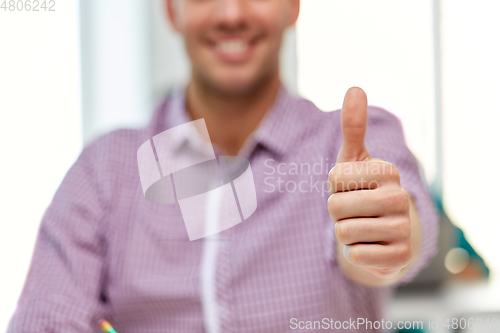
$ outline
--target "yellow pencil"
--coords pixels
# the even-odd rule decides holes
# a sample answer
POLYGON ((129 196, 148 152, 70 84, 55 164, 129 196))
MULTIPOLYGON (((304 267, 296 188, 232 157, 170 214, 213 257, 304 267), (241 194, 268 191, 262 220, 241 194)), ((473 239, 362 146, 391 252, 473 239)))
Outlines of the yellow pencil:
POLYGON ((101 320, 100 323, 100 325, 103 331, 107 333, 117 333, 115 329, 113 328, 109 322, 105 320, 101 320))

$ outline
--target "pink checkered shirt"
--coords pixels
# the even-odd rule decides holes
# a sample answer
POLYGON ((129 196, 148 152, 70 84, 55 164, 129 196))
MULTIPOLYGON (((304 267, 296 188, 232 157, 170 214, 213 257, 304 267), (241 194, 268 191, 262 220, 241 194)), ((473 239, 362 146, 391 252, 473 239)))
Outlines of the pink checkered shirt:
MULTIPOLYGON (((178 205, 153 203, 144 198, 138 173, 137 150, 142 143, 159 133, 189 120, 184 109, 184 89, 178 89, 157 108, 148 126, 142 129, 123 129, 103 136, 86 147, 68 173, 42 220, 28 277, 16 310, 8 328, 8 333, 59 332, 98 332, 98 320, 105 317, 120 333, 161 332, 195 333, 204 331, 200 285, 200 266, 204 239, 190 242, 178 205)), ((371 288, 357 284, 344 276, 336 262, 334 229, 327 210, 328 194, 324 192, 324 185, 341 145, 340 111, 324 113, 307 100, 293 96, 282 88, 274 105, 254 134, 242 154, 250 161, 257 193, 257 210, 249 219, 219 234, 221 245, 217 256, 215 286, 220 315, 220 332, 293 332, 291 321, 320 321, 326 318, 338 321, 360 318, 374 321, 384 318, 386 304, 394 287, 371 288)), ((401 173, 403 188, 415 198, 422 223, 423 247, 419 258, 399 283, 407 283, 427 264, 436 251, 437 213, 419 171, 417 161, 406 146, 400 120, 382 108, 370 107, 366 145, 372 156, 395 164, 401 173)))

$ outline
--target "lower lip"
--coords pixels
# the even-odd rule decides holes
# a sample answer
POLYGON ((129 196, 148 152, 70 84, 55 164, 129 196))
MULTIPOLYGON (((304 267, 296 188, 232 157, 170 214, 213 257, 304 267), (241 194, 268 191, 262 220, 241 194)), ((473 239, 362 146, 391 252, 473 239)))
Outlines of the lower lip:
POLYGON ((213 46, 212 49, 216 55, 218 59, 224 62, 237 63, 241 63, 250 60, 254 52, 255 48, 255 43, 249 43, 247 48, 244 51, 236 53, 227 53, 220 50, 213 46))

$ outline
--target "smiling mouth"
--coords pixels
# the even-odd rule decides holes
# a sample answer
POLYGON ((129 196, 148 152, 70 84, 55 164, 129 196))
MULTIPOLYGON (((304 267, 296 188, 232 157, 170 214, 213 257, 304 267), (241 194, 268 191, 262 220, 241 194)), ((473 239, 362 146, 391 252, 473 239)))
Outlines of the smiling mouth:
POLYGON ((218 59, 224 62, 241 63, 250 60, 253 54, 254 49, 258 39, 249 40, 251 39, 234 38, 232 39, 225 39, 213 42, 211 46, 216 55, 218 59))
POLYGON ((217 52, 224 53, 229 55, 233 55, 247 51, 249 47, 249 43, 247 41, 239 40, 226 40, 228 41, 223 41, 216 43, 215 48, 217 52))

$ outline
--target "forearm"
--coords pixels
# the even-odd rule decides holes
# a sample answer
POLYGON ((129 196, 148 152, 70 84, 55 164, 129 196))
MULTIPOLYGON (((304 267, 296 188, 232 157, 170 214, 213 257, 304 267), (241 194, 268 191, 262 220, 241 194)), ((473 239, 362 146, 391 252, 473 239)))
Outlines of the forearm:
POLYGON ((421 228, 421 224, 418 212, 414 200, 410 196, 410 207, 409 211, 411 223, 412 234, 411 238, 412 246, 412 258, 409 264, 396 275, 389 278, 384 278, 376 276, 358 266, 349 263, 344 256, 343 251, 344 245, 337 241, 336 244, 336 254, 338 265, 347 277, 356 282, 367 286, 376 287, 391 285, 397 282, 405 275, 407 271, 415 262, 420 255, 422 242, 421 228))

